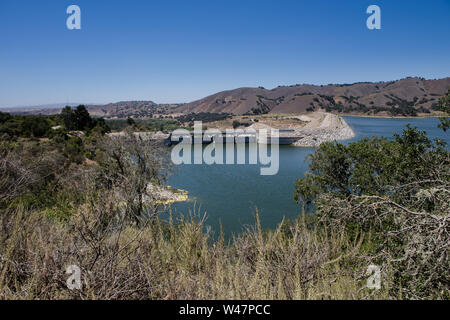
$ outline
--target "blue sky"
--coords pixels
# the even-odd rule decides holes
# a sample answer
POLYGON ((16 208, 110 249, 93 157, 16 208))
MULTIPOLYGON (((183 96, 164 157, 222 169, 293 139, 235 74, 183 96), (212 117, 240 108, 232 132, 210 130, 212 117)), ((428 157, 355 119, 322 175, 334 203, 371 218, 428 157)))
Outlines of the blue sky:
POLYGON ((439 78, 450 76, 450 0, 417 1, 341 0, 292 1, 278 0, 186 0, 182 1, 166 0, 52 0, 0 0, 0 106, 7 107, 11 106, 69 102, 102 103, 124 100, 152 100, 159 103, 188 102, 219 91, 245 86, 270 88, 299 83, 325 84, 330 83, 351 83, 361 81, 395 80, 408 76, 439 78), (66 25, 66 8, 73 3, 81 7, 82 30, 67 30, 66 25), (382 30, 367 30, 366 25, 366 9, 371 3, 381 7, 382 30))

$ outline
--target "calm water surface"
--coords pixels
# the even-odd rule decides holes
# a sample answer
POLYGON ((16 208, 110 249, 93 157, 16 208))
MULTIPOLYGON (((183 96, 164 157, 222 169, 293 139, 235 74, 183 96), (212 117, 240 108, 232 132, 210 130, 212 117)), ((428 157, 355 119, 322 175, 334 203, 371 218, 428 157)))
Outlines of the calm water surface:
MULTIPOLYGON (((246 225, 253 225, 255 210, 259 211, 263 228, 274 228, 284 218, 295 218, 299 214, 301 209, 293 199, 295 181, 303 176, 308 167, 308 155, 314 152, 314 148, 302 148, 286 146, 280 146, 280 165, 278 174, 273 176, 260 176, 260 165, 183 165, 176 167, 168 182, 171 186, 189 191, 190 201, 183 203, 173 204, 172 209, 175 214, 185 214, 191 211, 206 213, 207 217, 206 224, 217 234, 221 223, 227 235, 241 232, 246 225)), ((440 121, 436 118, 414 119, 388 119, 353 117, 345 117, 346 121, 355 131, 356 137, 350 140, 345 141, 345 143, 358 140, 363 137, 378 136, 390 137, 395 133, 401 133, 403 129, 408 123, 426 131, 430 138, 440 138, 450 144, 450 134, 436 127, 440 121)))

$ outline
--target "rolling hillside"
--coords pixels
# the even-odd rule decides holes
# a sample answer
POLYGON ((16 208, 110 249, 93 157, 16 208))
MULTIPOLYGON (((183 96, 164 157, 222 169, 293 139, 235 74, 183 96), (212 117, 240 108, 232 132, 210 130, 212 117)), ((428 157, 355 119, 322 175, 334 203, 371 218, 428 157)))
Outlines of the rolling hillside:
MULTIPOLYGON (((89 105, 88 110, 92 116, 111 118, 123 118, 130 117, 139 118, 158 117, 162 115, 184 114, 205 112, 214 113, 227 113, 239 115, 246 114, 287 113, 299 113, 317 111, 323 111, 337 113, 400 116, 414 116, 420 113, 430 113, 435 109, 439 100, 450 87, 450 77, 436 80, 428 80, 410 77, 396 81, 371 83, 365 82, 350 84, 333 84, 320 86, 307 84, 288 86, 280 86, 270 90, 262 88, 241 88, 220 92, 196 101, 185 104, 158 104, 151 101, 125 101, 101 105, 89 105)), ((45 108, 39 109, 34 108, 26 110, 20 109, 6 111, 17 114, 41 114, 46 115, 59 113, 61 108, 45 108)))
POLYGON ((242 88, 221 92, 187 104, 179 109, 186 113, 195 112, 224 112, 237 114, 284 113, 294 113, 320 110, 325 111, 366 114, 377 113, 388 113, 402 115, 411 115, 415 112, 425 112, 430 111, 440 98, 450 87, 450 77, 437 80, 426 80, 422 78, 406 78, 401 80, 389 82, 345 84, 319 86, 307 85, 281 86, 271 90, 260 88, 242 88))

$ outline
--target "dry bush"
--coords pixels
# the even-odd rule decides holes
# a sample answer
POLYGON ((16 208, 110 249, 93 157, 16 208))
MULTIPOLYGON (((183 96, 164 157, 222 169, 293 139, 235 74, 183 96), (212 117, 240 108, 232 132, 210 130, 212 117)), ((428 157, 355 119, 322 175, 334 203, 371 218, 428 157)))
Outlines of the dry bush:
POLYGON ((449 201, 450 185, 448 179, 421 181, 397 187, 389 196, 352 196, 345 199, 339 199, 329 196, 324 196, 320 201, 321 205, 319 209, 322 219, 326 224, 335 226, 356 225, 361 229, 372 230, 378 235, 377 245, 368 257, 369 261, 383 266, 384 270, 389 270, 392 281, 390 290, 392 296, 413 299, 448 299, 450 290, 450 264, 449 260, 450 240, 450 205, 449 201), (395 200, 398 192, 413 195, 401 203, 395 200))
POLYGON ((65 163, 64 159, 60 153, 53 149, 46 147, 45 143, 41 145, 38 141, 37 143, 30 143, 22 144, 18 147, 12 150, 0 144, 0 204, 8 203, 20 196, 27 193, 38 192, 42 185, 55 177, 65 170, 65 163))
POLYGON ((157 214, 157 207, 152 205, 159 199, 158 195, 149 191, 148 185, 150 183, 154 185, 162 185, 171 169, 171 163, 168 159, 169 154, 168 149, 159 141, 151 140, 128 131, 121 135, 112 137, 106 136, 101 137, 96 144, 96 160, 99 165, 99 169, 96 174, 96 180, 97 188, 116 189, 117 200, 124 203, 127 218, 133 220, 136 224, 140 223, 142 218, 157 214))

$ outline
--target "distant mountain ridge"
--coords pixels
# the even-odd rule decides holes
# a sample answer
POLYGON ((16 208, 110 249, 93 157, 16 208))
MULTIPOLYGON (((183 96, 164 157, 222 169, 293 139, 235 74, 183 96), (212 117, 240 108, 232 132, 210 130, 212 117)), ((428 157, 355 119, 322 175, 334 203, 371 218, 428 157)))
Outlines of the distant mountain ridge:
POLYGON ((55 109, 60 109, 64 107, 65 106, 76 106, 81 104, 83 103, 70 102, 68 103, 54 103, 50 104, 34 105, 21 106, 7 107, 0 107, 0 111, 26 111, 34 110, 55 109))
MULTIPOLYGON (((87 108, 91 116, 109 118, 125 118, 129 117, 138 118, 151 117, 154 115, 161 115, 170 113, 170 110, 174 110, 184 104, 158 104, 152 101, 121 101, 119 102, 111 103, 103 105, 86 105, 87 108)), ((59 107, 47 108, 10 108, 0 109, 0 111, 21 115, 52 115, 60 113, 62 109, 65 105, 60 105, 59 107)), ((69 106, 75 106, 80 104, 69 104, 69 106)))
MULTIPOLYGON (((108 118, 143 117, 152 117, 162 115, 208 112, 212 113, 251 114, 278 113, 300 113, 312 111, 326 111, 335 113, 393 115, 415 115, 419 113, 428 113, 436 108, 439 100, 450 88, 450 77, 433 80, 415 77, 410 77, 399 80, 386 82, 363 82, 348 84, 313 85, 307 84, 287 86, 280 86, 274 89, 256 88, 241 88, 219 92, 199 100, 184 104, 158 104, 152 101, 124 101, 102 105, 89 105, 88 109, 92 116, 96 116, 108 118)), ((11 111, 17 114, 52 114, 59 113, 60 109, 28 110, 11 111)))

